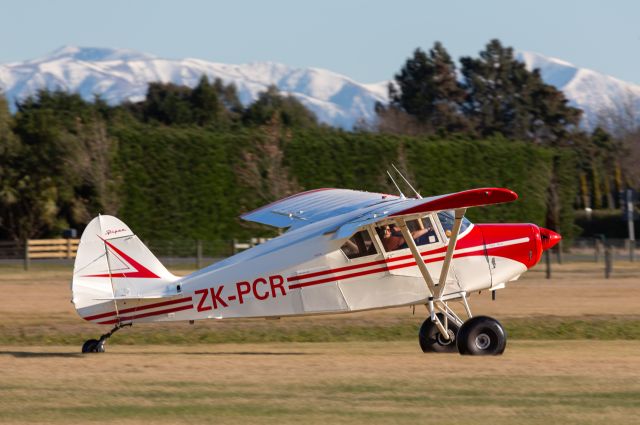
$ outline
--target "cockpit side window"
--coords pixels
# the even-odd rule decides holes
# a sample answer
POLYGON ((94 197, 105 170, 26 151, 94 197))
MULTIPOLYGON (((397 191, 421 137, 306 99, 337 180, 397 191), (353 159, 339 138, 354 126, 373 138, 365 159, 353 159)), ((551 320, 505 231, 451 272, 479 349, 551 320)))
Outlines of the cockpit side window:
MULTIPOLYGON (((454 223, 454 219, 455 215, 453 210, 448 210, 446 211, 442 211, 437 214, 443 229, 447 237, 451 237, 451 233, 454 223)), ((463 217, 459 233, 463 233, 472 223, 465 217, 463 217)))
POLYGON ((341 249, 346 256, 350 259, 358 258, 371 255, 377 254, 376 248, 367 230, 363 230, 355 234, 342 245, 341 249))
MULTIPOLYGON (((438 237, 431 220, 427 215, 419 220, 411 220, 407 221, 407 227, 417 246, 425 245, 438 242, 438 237)), ((381 226, 375 228, 378 234, 386 252, 394 251, 402 249, 408 248, 407 244, 400 230, 394 222, 390 224, 381 226)))

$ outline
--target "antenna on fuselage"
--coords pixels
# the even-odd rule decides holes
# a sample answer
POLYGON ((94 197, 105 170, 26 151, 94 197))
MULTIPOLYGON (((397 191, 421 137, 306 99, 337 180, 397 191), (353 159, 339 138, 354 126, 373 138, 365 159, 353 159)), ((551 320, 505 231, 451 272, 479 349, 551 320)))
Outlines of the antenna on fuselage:
POLYGON ((422 197, 418 192, 404 176, 393 163, 392 166, 394 169, 406 183, 413 191, 416 195, 418 199, 422 199, 422 197))
POLYGON ((398 191, 402 199, 406 199, 406 196, 404 195, 395 181, 388 170, 387 169, 387 173, 398 191))

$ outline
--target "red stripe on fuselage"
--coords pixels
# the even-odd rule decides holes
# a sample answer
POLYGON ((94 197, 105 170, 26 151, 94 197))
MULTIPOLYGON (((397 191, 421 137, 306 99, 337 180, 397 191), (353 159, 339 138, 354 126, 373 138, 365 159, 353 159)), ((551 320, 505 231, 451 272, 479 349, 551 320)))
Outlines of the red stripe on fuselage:
POLYGON ((118 311, 113 311, 96 315, 84 317, 84 319, 89 321, 116 315, 117 313, 124 314, 137 311, 147 310, 153 308, 182 303, 187 301, 191 302, 193 297, 184 297, 186 298, 177 299, 156 303, 150 304, 134 307, 129 308, 118 311))
MULTIPOLYGON (((409 254, 396 257, 380 260, 325 270, 289 277, 286 279, 289 282, 341 272, 383 264, 405 260, 413 258, 413 254, 409 254)), ((475 225, 469 233, 465 235, 457 241, 456 250, 460 250, 477 246, 479 251, 484 249, 484 242, 480 231, 475 225)), ((421 256, 446 253, 447 245, 435 249, 421 252, 421 256)))
MULTIPOLYGON (((398 269, 417 266, 416 261, 410 261, 410 262, 377 268, 354 273, 337 276, 306 282, 289 285, 289 289, 293 289, 315 285, 358 277, 398 269)), ((476 251, 472 252, 453 255, 453 258, 459 258, 477 255, 476 251)), ((443 261, 444 257, 440 257, 436 258, 423 260, 425 264, 439 261, 443 261)), ((406 259, 406 255, 402 257, 396 257, 399 259, 401 258, 406 259)), ((421 254, 425 256, 425 253, 421 254)), ((412 258, 411 254, 409 257, 412 258)))
POLYGON ((145 313, 136 315, 121 317, 107 321, 98 322, 98 324, 114 324, 120 322, 129 321, 142 318, 149 317, 157 315, 164 314, 192 309, 194 307, 191 305, 186 305, 184 306, 176 307, 171 309, 161 310, 161 311, 145 313))

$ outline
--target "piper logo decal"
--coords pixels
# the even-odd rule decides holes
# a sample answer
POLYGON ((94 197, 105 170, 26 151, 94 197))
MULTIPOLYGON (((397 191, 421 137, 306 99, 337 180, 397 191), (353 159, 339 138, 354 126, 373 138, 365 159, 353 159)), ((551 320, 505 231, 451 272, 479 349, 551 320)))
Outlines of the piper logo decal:
POLYGON ((128 230, 124 229, 119 229, 111 230, 113 229, 109 229, 105 231, 105 236, 109 236, 117 234, 122 232, 126 232, 128 230))

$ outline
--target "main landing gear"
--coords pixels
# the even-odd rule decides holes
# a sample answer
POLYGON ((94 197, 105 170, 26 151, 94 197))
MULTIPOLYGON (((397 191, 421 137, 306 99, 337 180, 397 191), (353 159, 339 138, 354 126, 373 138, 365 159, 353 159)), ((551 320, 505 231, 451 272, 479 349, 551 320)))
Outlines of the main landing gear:
POLYGON ((500 355, 504 352, 506 345, 506 334, 503 327, 497 320, 487 316, 477 316, 468 320, 462 325, 457 334, 456 343, 459 353, 463 355, 500 355))
MULTIPOLYGON (((457 352, 456 341, 456 336, 460 327, 453 322, 445 323, 445 327, 449 336, 449 339, 445 339, 443 335, 439 330, 435 323, 428 317, 423 323, 419 332, 419 343, 423 352, 450 353, 457 352)), ((445 322, 445 316, 441 313, 436 315, 441 322, 445 322)))
POLYGON ((426 319, 421 326, 419 333, 419 343, 423 352, 450 353, 458 352, 462 355, 500 355, 504 352, 506 345, 506 333, 503 327, 497 320, 487 316, 480 316, 472 317, 464 296, 462 298, 469 319, 463 322, 448 306, 446 302, 437 302, 434 306, 439 312, 426 319), (446 338, 443 331, 446 331, 446 338))
POLYGON ((128 323, 126 324, 119 324, 114 327, 111 331, 107 333, 102 335, 98 340, 94 339, 90 339, 85 342, 82 347, 82 353, 103 353, 105 350, 105 346, 106 340, 123 327, 132 326, 132 323, 128 323))

